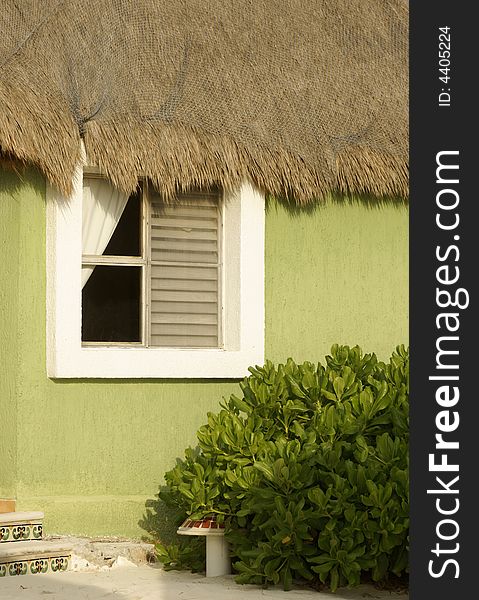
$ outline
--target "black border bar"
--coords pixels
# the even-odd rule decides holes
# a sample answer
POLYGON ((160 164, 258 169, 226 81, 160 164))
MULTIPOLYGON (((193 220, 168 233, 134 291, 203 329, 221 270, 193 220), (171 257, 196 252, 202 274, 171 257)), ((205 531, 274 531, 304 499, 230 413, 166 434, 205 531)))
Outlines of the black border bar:
POLYGON ((433 2, 410 2, 410 322, 411 368, 410 418, 411 432, 411 524, 410 599, 415 600, 471 600, 479 597, 479 410, 479 315, 477 311, 477 280, 479 276, 479 195, 478 189, 479 153, 477 146, 479 99, 476 95, 479 56, 477 23, 472 14, 474 3, 437 1, 433 2))

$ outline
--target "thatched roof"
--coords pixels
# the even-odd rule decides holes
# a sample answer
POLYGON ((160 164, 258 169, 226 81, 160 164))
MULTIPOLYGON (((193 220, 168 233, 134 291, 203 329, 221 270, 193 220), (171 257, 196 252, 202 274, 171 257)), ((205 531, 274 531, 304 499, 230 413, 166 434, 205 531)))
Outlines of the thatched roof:
POLYGON ((294 197, 299 203, 321 197, 332 191, 408 196, 408 146, 407 73, 408 9, 404 0, 3 0, 0 18, 0 152, 38 166, 55 185, 67 193, 80 152, 80 141, 83 137, 88 156, 123 190, 134 190, 139 174, 147 175, 163 193, 170 195, 177 189, 200 185, 234 186, 246 176, 266 192, 294 197))

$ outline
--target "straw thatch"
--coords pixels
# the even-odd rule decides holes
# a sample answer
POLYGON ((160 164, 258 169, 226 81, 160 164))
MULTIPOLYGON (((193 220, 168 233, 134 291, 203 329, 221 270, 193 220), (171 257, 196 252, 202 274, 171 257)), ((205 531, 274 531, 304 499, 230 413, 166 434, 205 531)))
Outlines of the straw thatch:
POLYGON ((0 151, 24 162, 36 164, 57 187, 68 193, 79 156, 82 137, 90 161, 100 167, 121 190, 134 190, 139 175, 147 175, 162 193, 171 196, 177 190, 199 185, 231 187, 247 177, 265 191, 305 202, 333 191, 406 197, 408 192, 407 39, 408 12, 406 0, 101 0, 3 0, 0 18, 0 151))

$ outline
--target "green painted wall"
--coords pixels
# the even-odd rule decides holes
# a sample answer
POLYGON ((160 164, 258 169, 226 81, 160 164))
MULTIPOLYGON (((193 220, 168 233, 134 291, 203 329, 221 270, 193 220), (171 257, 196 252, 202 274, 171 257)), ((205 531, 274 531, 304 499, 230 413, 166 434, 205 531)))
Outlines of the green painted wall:
POLYGON ((266 223, 266 285, 265 289, 266 319, 266 356, 277 363, 291 356, 297 361, 322 359, 328 353, 333 343, 360 345, 364 351, 373 351, 382 359, 388 358, 397 344, 408 343, 408 209, 403 205, 360 202, 331 201, 310 211, 288 211, 276 204, 268 207, 266 223))
POLYGON ((19 195, 18 178, 10 174, 3 175, 0 169, 0 233, 1 249, 0 272, 0 363, 1 367, 0 384, 0 497, 15 497, 17 474, 17 387, 18 341, 17 330, 18 308, 19 250, 18 246, 19 234, 19 214, 21 203, 19 195))
MULTIPOLYGON (((222 397, 237 389, 236 381, 51 381, 45 375, 45 182, 39 174, 29 173, 23 178, 0 171, 0 215, 2 231, 2 364, 6 375, 1 379, 0 496, 16 496, 19 509, 45 510, 48 532, 138 537, 143 533, 137 524, 145 511, 145 500, 154 497, 163 474, 195 439, 194 434, 209 410, 215 410, 222 397)), ((381 358, 387 358, 396 344, 408 342, 408 213, 403 206, 331 202, 312 211, 291 211, 276 203, 268 205, 266 224, 266 357, 279 362, 292 355, 297 361, 322 359, 333 343, 361 344, 365 350, 376 351, 381 358)))

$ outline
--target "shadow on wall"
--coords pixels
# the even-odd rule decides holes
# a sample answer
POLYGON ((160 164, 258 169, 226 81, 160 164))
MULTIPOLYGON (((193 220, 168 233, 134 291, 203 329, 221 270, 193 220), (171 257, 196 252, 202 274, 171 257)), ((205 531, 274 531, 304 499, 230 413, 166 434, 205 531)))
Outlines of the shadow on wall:
MULTIPOLYGON (((164 501, 157 496, 156 498, 147 500, 145 504, 145 513, 142 518, 138 521, 138 525, 148 534, 148 541, 159 542, 163 544, 170 544, 174 542, 179 542, 179 538, 177 537, 176 530, 183 520, 183 517, 179 517, 177 511, 167 506, 164 501)), ((167 486, 160 486, 160 492, 167 490, 167 486)))
POLYGON ((20 163, 6 159, 0 155, 0 193, 6 193, 14 196, 25 191, 25 186, 32 186, 32 180, 43 178, 43 175, 35 167, 24 165, 20 163))
POLYGON ((332 194, 328 199, 313 201, 306 204, 299 204, 291 197, 277 197, 267 194, 266 197, 266 213, 278 205, 282 206, 291 217, 298 217, 304 214, 313 214, 323 209, 331 204, 342 205, 360 205, 370 210, 376 210, 385 207, 395 207, 399 209, 409 206, 407 200, 401 198, 389 197, 376 197, 366 194, 356 194, 352 196, 341 194, 332 194))

